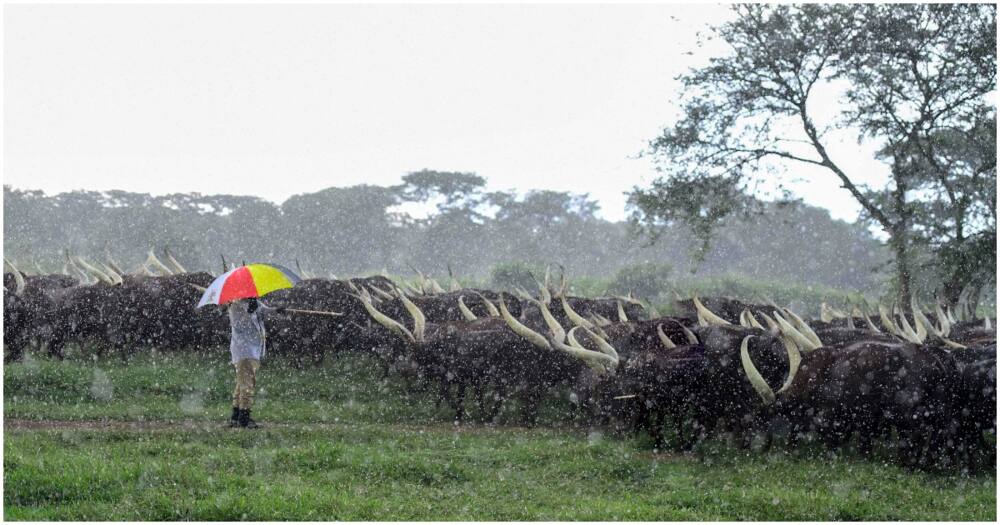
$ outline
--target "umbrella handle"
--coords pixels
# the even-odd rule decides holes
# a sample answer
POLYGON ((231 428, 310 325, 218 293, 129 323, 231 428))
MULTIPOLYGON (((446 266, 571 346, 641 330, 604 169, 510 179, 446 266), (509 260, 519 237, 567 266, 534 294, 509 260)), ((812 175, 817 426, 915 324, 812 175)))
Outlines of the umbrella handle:
POLYGON ((335 317, 344 315, 343 313, 339 313, 335 312, 327 311, 305 310, 301 309, 285 308, 285 311, 289 312, 305 314, 320 315, 332 316, 335 317))

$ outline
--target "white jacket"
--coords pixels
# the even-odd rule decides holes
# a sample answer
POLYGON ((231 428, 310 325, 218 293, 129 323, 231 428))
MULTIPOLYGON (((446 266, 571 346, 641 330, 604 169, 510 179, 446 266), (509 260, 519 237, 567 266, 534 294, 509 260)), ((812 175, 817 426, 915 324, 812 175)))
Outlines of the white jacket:
POLYGON ((258 299, 259 306, 253 314, 247 311, 250 302, 244 300, 232 302, 228 307, 228 313, 231 325, 231 343, 230 347, 233 365, 243 359, 255 359, 259 361, 264 356, 266 336, 264 326, 259 317, 260 313, 269 312, 275 310, 258 299))

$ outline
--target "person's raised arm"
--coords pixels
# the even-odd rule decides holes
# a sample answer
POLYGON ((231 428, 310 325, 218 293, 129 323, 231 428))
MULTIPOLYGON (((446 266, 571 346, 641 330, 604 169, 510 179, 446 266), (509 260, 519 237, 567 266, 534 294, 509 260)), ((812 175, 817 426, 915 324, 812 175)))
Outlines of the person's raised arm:
POLYGON ((262 300, 258 299, 259 307, 258 311, 267 314, 273 313, 282 314, 286 313, 286 308, 281 306, 277 307, 273 307, 267 304, 262 300))

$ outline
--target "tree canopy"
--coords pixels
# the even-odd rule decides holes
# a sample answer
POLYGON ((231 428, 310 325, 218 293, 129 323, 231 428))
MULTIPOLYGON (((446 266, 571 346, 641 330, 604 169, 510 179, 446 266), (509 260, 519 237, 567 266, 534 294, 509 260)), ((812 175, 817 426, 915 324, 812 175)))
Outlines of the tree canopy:
POLYGON ((896 283, 902 299, 909 301, 916 252, 928 250, 939 290, 951 301, 958 299, 956 289, 985 279, 981 266, 969 263, 995 245, 995 107, 990 99, 996 88, 995 5, 841 5, 807 4, 803 5, 736 5, 734 20, 712 28, 712 35, 727 44, 729 52, 679 77, 684 88, 681 117, 650 142, 649 154, 658 160, 663 175, 646 188, 635 188, 630 197, 634 222, 652 231, 669 224, 684 223, 702 240, 702 251, 727 217, 758 210, 761 201, 750 196, 782 201, 793 198, 785 188, 789 169, 804 164, 821 168, 861 205, 863 219, 885 231, 894 256, 896 283), (890 176, 881 188, 865 185, 863 174, 850 172, 829 153, 832 130, 846 130, 875 147, 890 176), (824 125, 818 117, 829 109, 816 93, 821 89, 838 89, 836 117, 824 125))

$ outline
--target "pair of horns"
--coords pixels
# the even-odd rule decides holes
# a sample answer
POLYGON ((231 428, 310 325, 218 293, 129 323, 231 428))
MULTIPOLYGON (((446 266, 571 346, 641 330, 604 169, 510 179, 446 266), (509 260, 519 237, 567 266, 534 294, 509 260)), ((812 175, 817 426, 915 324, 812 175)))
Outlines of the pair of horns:
POLYGON ((774 316, 773 319, 765 313, 761 314, 769 325, 777 328, 777 333, 789 338, 795 344, 804 351, 812 351, 824 345, 816 333, 800 317, 790 310, 786 309, 780 309, 773 312, 774 316), (788 319, 781 315, 783 311, 788 319))
POLYGON ((349 281, 349 285, 358 293, 354 297, 358 298, 369 315, 377 322, 386 328, 412 343, 421 342, 423 339, 425 324, 425 320, 422 313, 408 298, 404 300, 405 295, 400 291, 399 295, 405 306, 414 318, 414 331, 412 332, 400 323, 392 319, 375 308, 372 302, 372 298, 367 289, 363 286, 359 288, 349 281), (419 312, 419 321, 417 316, 413 312, 419 312))
POLYGON ((780 339, 785 347, 789 363, 789 371, 785 381, 778 391, 774 392, 757 369, 750 358, 748 346, 749 340, 756 336, 751 335, 744 338, 741 343, 740 354, 741 363, 748 380, 767 406, 777 400, 777 396, 790 389, 801 363, 801 354, 795 342, 785 336, 780 339))
POLYGON ((845 313, 829 306, 826 302, 822 302, 820 310, 820 320, 826 323, 830 323, 836 319, 848 318, 849 316, 845 313))
POLYGON ((102 269, 90 264, 80 256, 75 257, 75 262, 87 272, 97 278, 97 280, 113 285, 119 285, 123 283, 123 277, 106 265, 99 263, 103 268, 102 269))
MULTIPOLYGON (((473 312, 464 304, 464 296, 460 295, 458 301, 459 305, 459 309, 465 319, 469 321, 477 320, 477 318, 473 312)), ((484 304, 490 317, 500 317, 500 313, 494 305, 484 296, 480 292, 473 292, 480 297, 484 304)))
POLYGON ((521 323, 511 315, 506 306, 505 302, 501 295, 500 302, 500 310, 501 316, 511 330, 534 345, 544 349, 553 349, 561 351, 581 360, 591 368, 599 373, 608 373, 619 365, 619 357, 613 346, 592 331, 585 327, 577 326, 566 333, 559 324, 555 321, 544 302, 538 301, 542 314, 554 336, 549 339, 521 323), (599 352, 584 348, 575 337, 575 331, 582 328, 598 346, 599 352), (564 337, 568 340, 569 345, 563 342, 564 337))
POLYGON ((946 321, 942 321, 940 328, 934 326, 917 306, 915 301, 911 300, 911 308, 914 319, 914 326, 911 326, 906 318, 905 313, 900 313, 899 317, 900 321, 899 325, 895 327, 894 334, 905 340, 917 344, 922 344, 927 340, 928 336, 933 336, 950 348, 966 348, 965 346, 948 339, 947 336, 950 331, 950 325, 945 325, 946 321))
POLYGON ((437 281, 428 277, 411 265, 407 264, 418 276, 417 288, 415 290, 418 294, 439 293, 446 293, 445 291, 437 281))
MULTIPOLYGON (((663 324, 659 323, 657 326, 657 332, 660 342, 666 349, 671 350, 676 348, 676 346, 671 339, 667 336, 663 330, 663 324)), ((681 328, 687 339, 687 344, 694 345, 700 344, 694 333, 689 330, 686 326, 676 321, 672 321, 681 328)))
POLYGON ((756 328, 766 330, 759 322, 749 308, 745 308, 741 313, 740 318, 740 325, 749 328, 756 328))

